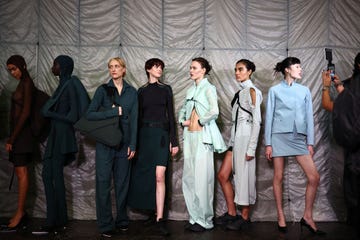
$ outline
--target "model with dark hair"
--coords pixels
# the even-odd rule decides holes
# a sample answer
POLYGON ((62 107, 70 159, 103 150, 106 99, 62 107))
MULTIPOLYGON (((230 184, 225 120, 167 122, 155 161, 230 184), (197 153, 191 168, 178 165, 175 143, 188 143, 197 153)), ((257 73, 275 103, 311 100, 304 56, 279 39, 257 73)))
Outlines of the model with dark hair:
POLYGON ((25 207, 26 197, 29 185, 29 175, 27 165, 31 162, 34 155, 38 150, 38 142, 32 133, 30 123, 30 115, 32 110, 33 94, 35 89, 33 81, 28 72, 26 63, 23 57, 19 55, 13 55, 8 59, 6 64, 9 72, 13 77, 19 81, 16 90, 12 93, 11 102, 10 125, 10 136, 6 143, 5 149, 9 154, 9 160, 13 163, 18 181, 18 194, 17 209, 15 213, 11 218, 6 226, 1 227, 0 232, 14 232, 25 224, 27 219, 27 215, 25 211, 25 207))
POLYGON ((217 119, 219 112, 216 89, 204 76, 211 71, 211 66, 206 59, 199 57, 192 60, 190 68, 190 77, 194 82, 193 86, 187 91, 184 103, 179 113, 179 122, 184 128, 183 134, 184 142, 184 162, 182 182, 183 193, 190 218, 189 223, 184 227, 192 231, 199 232, 213 228, 213 221, 214 173, 214 161, 213 152, 223 152, 227 149, 215 120, 217 119))
POLYGON ((310 90, 306 87, 295 82, 296 79, 301 79, 302 75, 302 70, 299 59, 294 57, 288 57, 281 62, 277 63, 275 68, 275 72, 281 72, 284 76, 284 80, 269 89, 267 102, 265 126, 265 143, 266 147, 265 154, 268 161, 272 161, 274 166, 273 189, 276 203, 278 219, 278 229, 281 233, 287 231, 286 221, 282 205, 282 186, 285 156, 295 156, 298 163, 304 171, 308 181, 306 186, 304 214, 300 221, 301 227, 306 227, 313 233, 317 235, 324 235, 325 233, 317 228, 312 215, 314 202, 319 183, 320 177, 313 160, 314 130, 312 100, 310 90))
MULTIPOLYGON (((160 81, 165 65, 163 61, 157 58, 153 58, 146 61, 145 65, 145 69, 148 80, 148 82, 138 90, 139 110, 139 128, 137 157, 134 161, 129 194, 129 206, 137 209, 155 211, 155 217, 157 229, 161 235, 168 235, 169 233, 166 227, 164 217, 165 194, 166 192, 165 175, 170 155, 175 156, 179 149, 176 131, 176 126, 174 113, 173 96, 172 90, 170 86, 165 84, 160 81)), ((150 220, 154 217, 150 215, 150 220)))
POLYGON ((250 223, 250 205, 255 204, 256 198, 256 190, 255 186, 256 180, 256 161, 255 154, 260 130, 261 118, 260 106, 262 101, 262 95, 261 91, 257 89, 250 78, 255 71, 255 64, 247 59, 241 59, 236 63, 235 70, 235 75, 236 81, 240 83, 240 89, 235 95, 231 103, 232 109, 232 121, 231 136, 229 144, 229 149, 224 158, 220 169, 218 173, 218 178, 224 194, 228 210, 229 211, 214 220, 217 225, 225 225, 228 230, 239 230, 250 223), (235 203, 241 206, 241 216, 237 216, 235 203), (231 173, 233 173, 235 191, 235 195, 233 189, 230 177, 231 173))

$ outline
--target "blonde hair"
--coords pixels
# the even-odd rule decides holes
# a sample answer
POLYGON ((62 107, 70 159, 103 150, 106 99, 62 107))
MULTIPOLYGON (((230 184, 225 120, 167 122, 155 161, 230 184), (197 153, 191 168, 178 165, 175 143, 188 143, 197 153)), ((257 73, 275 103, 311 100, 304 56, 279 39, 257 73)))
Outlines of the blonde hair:
POLYGON ((125 68, 125 71, 122 77, 125 77, 126 73, 126 66, 125 60, 119 57, 113 57, 115 58, 111 58, 108 62, 108 67, 110 66, 110 62, 114 60, 115 61, 117 61, 120 65, 121 66, 124 68, 125 68))

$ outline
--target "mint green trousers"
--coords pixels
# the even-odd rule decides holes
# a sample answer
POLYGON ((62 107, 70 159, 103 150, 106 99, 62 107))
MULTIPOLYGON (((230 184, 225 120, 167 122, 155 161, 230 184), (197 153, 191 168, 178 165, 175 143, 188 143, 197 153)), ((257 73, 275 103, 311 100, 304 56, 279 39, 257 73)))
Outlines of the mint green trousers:
POLYGON ((184 136, 184 162, 182 182, 182 188, 188 212, 190 216, 189 222, 192 224, 196 223, 207 229, 213 228, 213 224, 212 220, 214 215, 213 210, 214 186, 214 159, 211 145, 206 145, 202 143, 202 132, 190 132, 185 129, 183 134, 184 136))

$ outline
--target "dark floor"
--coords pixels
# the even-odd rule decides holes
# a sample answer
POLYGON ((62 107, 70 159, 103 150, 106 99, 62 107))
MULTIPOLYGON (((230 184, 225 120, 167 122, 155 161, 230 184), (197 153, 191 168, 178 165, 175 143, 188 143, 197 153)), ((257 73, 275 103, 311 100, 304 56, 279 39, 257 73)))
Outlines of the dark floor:
MULTIPOLYGON (((147 240, 169 239, 174 240, 246 240, 287 239, 333 239, 335 240, 356 239, 356 236, 351 227, 344 223, 334 222, 324 222, 318 223, 318 228, 328 233, 325 237, 314 236, 306 229, 301 233, 299 223, 288 223, 288 233, 284 234, 278 233, 276 222, 253 222, 248 229, 241 231, 227 231, 217 226, 212 230, 201 233, 195 233, 184 230, 185 221, 169 221, 168 225, 171 235, 167 237, 157 236, 152 227, 144 227, 143 221, 133 221, 130 225, 129 230, 125 233, 114 236, 111 239, 147 240)), ((99 240, 103 239, 99 235, 95 221, 74 220, 70 222, 68 228, 65 233, 56 235, 42 236, 32 236, 31 230, 41 225, 44 221, 43 219, 32 219, 26 229, 20 232, 12 233, 0 233, 0 240, 28 240, 32 239, 41 240, 45 239, 64 240, 99 240)))

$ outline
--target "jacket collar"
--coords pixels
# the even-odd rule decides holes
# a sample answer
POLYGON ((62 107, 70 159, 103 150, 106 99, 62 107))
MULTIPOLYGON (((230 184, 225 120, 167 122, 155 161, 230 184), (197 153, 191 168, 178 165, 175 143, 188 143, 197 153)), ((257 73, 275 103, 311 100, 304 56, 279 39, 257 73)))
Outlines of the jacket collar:
POLYGON ((208 83, 208 79, 207 78, 203 78, 198 84, 197 86, 195 82, 194 81, 194 86, 197 87, 201 88, 202 87, 208 83))
POLYGON ((249 78, 248 80, 246 80, 242 82, 239 83, 240 87, 240 90, 244 89, 248 87, 251 87, 252 86, 252 82, 249 78))
POLYGON ((291 85, 288 85, 287 81, 284 79, 281 81, 281 84, 282 86, 290 88, 291 87, 297 84, 295 79, 294 81, 293 81, 291 85))
MULTIPOLYGON (((125 80, 124 78, 123 81, 123 90, 121 91, 125 92, 127 88, 131 87, 130 86, 125 80)), ((111 87, 116 88, 115 83, 114 85, 113 79, 110 79, 110 80, 107 84, 108 87, 111 87)))

